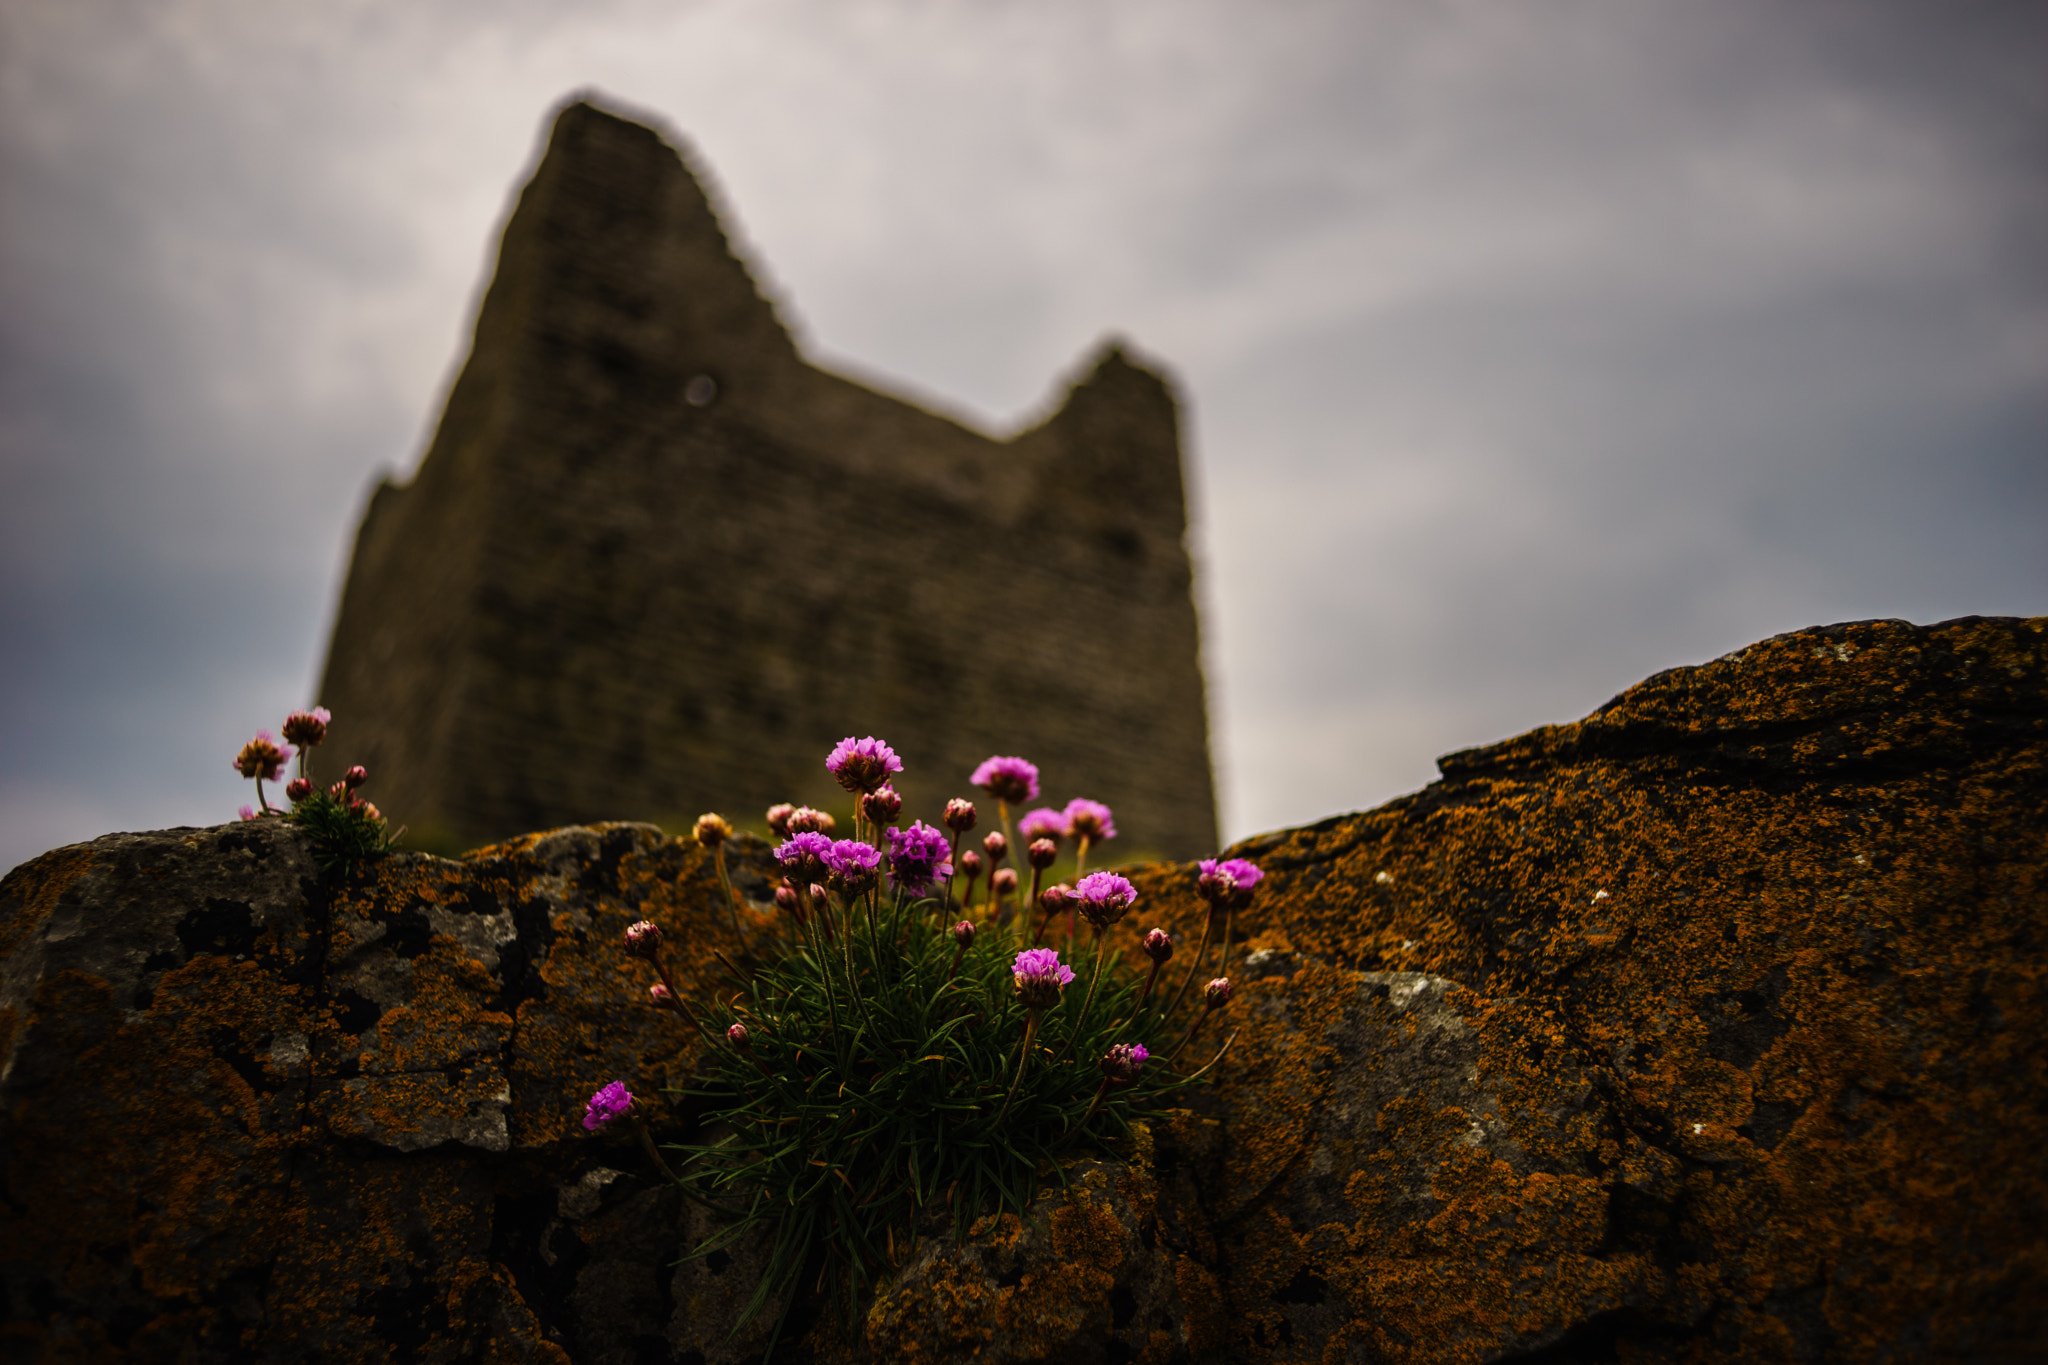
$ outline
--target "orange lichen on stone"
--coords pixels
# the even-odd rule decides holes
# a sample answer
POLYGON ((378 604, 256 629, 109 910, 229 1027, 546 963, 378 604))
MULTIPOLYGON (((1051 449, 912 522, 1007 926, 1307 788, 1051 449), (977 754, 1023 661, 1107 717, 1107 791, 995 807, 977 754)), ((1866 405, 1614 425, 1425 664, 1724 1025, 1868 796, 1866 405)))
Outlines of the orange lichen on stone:
MULTIPOLYGON (((1311 1228, 1282 1228, 1262 1209, 1242 1216, 1227 1277, 1255 1324, 1278 1279, 1306 1268, 1341 1291, 1351 1336, 1390 1360, 1480 1359, 1510 1340, 1536 1346, 1612 1307, 1602 1350, 1703 1330, 1700 1359, 1736 1359, 1752 1346, 1860 1360, 1899 1350, 1995 1353, 2044 1335, 2041 1227, 2048 1216, 2044 967, 2040 932, 2048 787, 2048 621, 1877 623, 1799 633, 1641 684, 1592 718, 1444 760, 1446 781, 1375 811, 1261 839, 1232 850, 1267 869, 1246 929, 1274 931, 1343 967, 1434 972, 1485 993, 1465 1005, 1482 1045, 1474 1063, 1497 1116, 1404 1099, 1382 1110, 1385 1144, 1345 1189, 1368 1212, 1401 1183, 1377 1172, 1436 1152, 1429 1217, 1399 1225, 1364 1218, 1341 1251, 1311 1228), (1459 1145, 1489 1128, 1527 1174, 1459 1145), (1546 1276, 1526 1262, 1537 1247, 1554 1261, 1546 1276)), ((1257 1068, 1225 1066, 1220 1084, 1256 1113, 1314 1093, 1298 1064, 1266 1080, 1257 1068)), ((1281 1139, 1270 1122, 1225 1183, 1231 1199, 1281 1139)), ((1298 1158, 1271 1196, 1283 1208, 1314 1180, 1298 1158)), ((1309 1047, 1313 1025, 1293 1041, 1240 1040, 1248 1058, 1309 1047)), ((1254 1333, 1248 1351, 1293 1358, 1254 1333)))

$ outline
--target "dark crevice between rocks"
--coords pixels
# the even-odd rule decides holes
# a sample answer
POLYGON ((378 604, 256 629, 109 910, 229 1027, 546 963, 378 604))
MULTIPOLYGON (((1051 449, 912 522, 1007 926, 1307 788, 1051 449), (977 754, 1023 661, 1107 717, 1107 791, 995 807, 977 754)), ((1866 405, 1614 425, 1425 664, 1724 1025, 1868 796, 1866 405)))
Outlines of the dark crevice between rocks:
MULTIPOLYGON (((588 1248, 573 1226, 557 1217, 558 1201, 554 1186, 542 1182, 533 1187, 500 1192, 494 1202, 489 1258, 511 1274, 517 1291, 551 1340, 574 1341, 577 1318, 572 1298, 578 1275, 589 1260, 588 1248)), ((508 1171, 503 1178, 508 1182, 517 1177, 508 1171)))
POLYGON ((1564 1334, 1548 1344, 1524 1352, 1497 1357, 1494 1365, 1606 1365, 1622 1361, 1622 1348, 1649 1345, 1676 1347, 1692 1339, 1695 1334, 1649 1317, 1634 1309, 1618 1309, 1597 1315, 1567 1330, 1564 1334))

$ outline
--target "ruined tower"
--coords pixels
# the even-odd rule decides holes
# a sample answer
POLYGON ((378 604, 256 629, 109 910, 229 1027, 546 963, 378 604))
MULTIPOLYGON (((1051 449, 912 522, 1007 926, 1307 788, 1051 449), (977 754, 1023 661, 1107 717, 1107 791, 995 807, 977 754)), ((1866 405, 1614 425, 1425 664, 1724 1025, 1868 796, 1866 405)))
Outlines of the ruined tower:
POLYGON ((1175 400, 1165 380, 1108 346, 1045 422, 1002 442, 809 365, 728 245, 705 193, 675 150, 650 129, 578 102, 565 107, 508 224, 471 347, 427 454, 410 485, 379 484, 360 527, 321 690, 337 718, 327 753, 369 766, 380 806, 434 843, 474 843, 565 823, 622 818, 687 820, 708 809, 751 820, 772 800, 841 801, 822 765, 830 745, 847 734, 884 736, 903 755, 906 810, 930 817, 990 753, 1020 753, 1041 765, 1048 804, 1086 794, 1116 808, 1123 849, 1188 858, 1215 848, 1216 830, 1175 400))

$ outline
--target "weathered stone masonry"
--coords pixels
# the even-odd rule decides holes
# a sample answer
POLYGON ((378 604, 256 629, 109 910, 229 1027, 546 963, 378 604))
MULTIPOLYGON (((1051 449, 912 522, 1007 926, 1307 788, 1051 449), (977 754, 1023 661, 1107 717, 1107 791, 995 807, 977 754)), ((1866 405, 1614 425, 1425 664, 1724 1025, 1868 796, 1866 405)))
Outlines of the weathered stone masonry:
POLYGON ((1216 829, 1174 397, 1166 381, 1109 346, 1044 423, 1001 442, 809 365, 729 247, 701 185, 656 132, 579 103, 566 107, 508 225, 468 358, 416 478, 377 487, 361 526, 321 691, 338 718, 328 751, 371 768, 380 805, 430 843, 472 843, 535 828, 610 818, 687 819, 708 808, 751 817, 773 800, 834 797, 821 758, 845 734, 882 734, 905 756, 905 794, 919 810, 965 790, 970 767, 993 752, 1027 754, 1045 769, 1049 799, 1089 794, 1116 807, 1126 849, 1188 858, 1214 849, 1216 829))

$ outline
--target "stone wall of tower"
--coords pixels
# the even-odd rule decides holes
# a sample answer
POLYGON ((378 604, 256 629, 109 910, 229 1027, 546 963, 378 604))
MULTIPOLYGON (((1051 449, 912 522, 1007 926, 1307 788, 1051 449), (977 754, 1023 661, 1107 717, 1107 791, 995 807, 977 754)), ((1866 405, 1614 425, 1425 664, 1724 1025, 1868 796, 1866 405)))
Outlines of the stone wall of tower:
POLYGON ((476 842, 554 825, 614 818, 686 819, 711 808, 749 819, 773 800, 837 798, 821 760, 840 736, 874 733, 893 742, 908 766, 899 787, 919 813, 966 789, 967 771, 989 753, 1024 753, 1043 768, 1049 801, 1088 794, 1117 809, 1123 848, 1185 858, 1214 849, 1217 836, 1174 395, 1161 377, 1107 346, 1044 423, 1001 442, 807 364, 725 239, 705 194, 676 151, 652 130, 579 103, 566 107, 508 225, 468 359, 412 484, 379 486, 361 525, 320 697, 337 714, 330 753, 371 767, 380 806, 435 841, 476 842))

